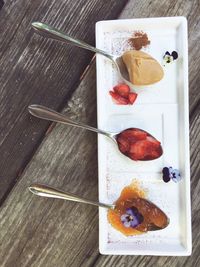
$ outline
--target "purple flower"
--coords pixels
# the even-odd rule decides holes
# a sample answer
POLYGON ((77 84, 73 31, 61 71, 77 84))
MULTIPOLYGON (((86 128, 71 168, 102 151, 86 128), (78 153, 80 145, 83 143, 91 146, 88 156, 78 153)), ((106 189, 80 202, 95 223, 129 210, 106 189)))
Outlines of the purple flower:
POLYGON ((182 178, 179 171, 180 170, 174 169, 171 167, 164 167, 162 171, 163 175, 163 179, 165 183, 166 181, 166 183, 170 181, 170 180, 174 180, 172 181, 177 182, 181 180, 182 178))
POLYGON ((163 58, 166 63, 170 63, 177 59, 178 57, 178 53, 175 51, 174 50, 171 54, 167 51, 166 51, 163 57, 163 58))
POLYGON ((178 53, 175 51, 174 50, 171 54, 171 55, 175 61, 178 57, 178 53))
POLYGON ((126 213, 121 216, 121 220, 124 226, 128 228, 129 227, 135 228, 136 227, 143 222, 144 219, 141 213, 139 213, 138 209, 136 207, 126 208, 126 213))
POLYGON ((179 170, 175 169, 173 169, 172 174, 172 180, 175 182, 179 182, 182 178, 180 174, 179 170))
POLYGON ((162 171, 163 175, 163 181, 167 183, 168 182, 170 181, 170 175, 169 168, 168 167, 164 167, 162 171))

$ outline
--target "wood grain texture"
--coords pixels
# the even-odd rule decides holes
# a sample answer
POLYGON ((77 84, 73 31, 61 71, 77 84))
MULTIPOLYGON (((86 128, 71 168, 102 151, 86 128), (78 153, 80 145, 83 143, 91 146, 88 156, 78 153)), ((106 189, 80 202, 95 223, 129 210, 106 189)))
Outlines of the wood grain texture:
MULTIPOLYGON (((121 18, 183 15, 188 17, 189 28, 190 106, 191 167, 192 206, 193 240, 193 252, 191 257, 162 257, 140 256, 103 256, 98 253, 98 213, 97 208, 58 200, 48 200, 31 195, 27 190, 28 185, 33 182, 47 183, 92 199, 97 199, 97 157, 96 138, 95 134, 69 127, 58 125, 49 129, 48 134, 40 146, 18 182, 8 196, 0 210, 0 266, 17 267, 31 266, 36 267, 61 267, 68 266, 77 267, 81 266, 96 267, 130 267, 134 266, 141 267, 145 266, 164 267, 196 267, 200 265, 200 258, 199 254, 200 246, 199 226, 200 214, 199 210, 200 204, 199 192, 200 188, 199 176, 200 172, 200 154, 199 150, 200 130, 200 117, 198 84, 199 80, 199 63, 200 53, 198 46, 200 39, 198 28, 199 24, 199 8, 198 1, 136 1, 131 0, 121 14, 121 18)), ((74 118, 93 125, 96 125, 95 82, 95 66, 93 63, 91 68, 65 107, 64 112, 74 118)), ((39 125, 39 120, 35 119, 30 123, 30 116, 26 117, 31 125, 39 125)), ((49 106, 54 107, 53 101, 49 106)))
POLYGON ((27 112, 27 106, 31 103, 37 103, 49 105, 53 108, 61 109, 78 85, 82 74, 92 58, 93 54, 85 50, 45 39, 33 33, 31 26, 31 21, 42 21, 50 24, 74 36, 84 40, 89 43, 94 44, 95 34, 95 21, 103 19, 116 18, 126 1, 104 1, 98 0, 94 1, 64 0, 17 0, 15 1, 7 0, 0 13, 0 121, 0 202, 2 202, 20 176, 21 173, 44 136, 49 124, 48 122, 44 122, 29 118, 27 112))
POLYGON ((4 1, 2 0, 0 0, 0 11, 3 6, 4 4, 4 1))
MULTIPOLYGON (((20 180, 4 203, 0 212, 0 266, 17 266, 15 267, 36 266, 60 267, 69 266, 90 266, 98 255, 98 209, 92 206, 62 201, 62 200, 49 200, 32 195, 27 188, 32 182, 39 182, 49 184, 70 192, 92 199, 98 199, 97 190, 97 153, 96 134, 94 133, 68 126, 57 125, 49 134, 40 147, 20 180)), ((66 107, 65 112, 73 119, 80 120, 92 125, 96 125, 96 116, 94 116, 96 110, 95 73, 94 65, 87 75, 87 79, 83 81, 66 107)))
POLYGON ((180 267, 185 266, 190 267, 194 266, 196 267, 200 265, 200 257, 199 253, 200 249, 200 233, 199 229, 200 211, 200 196, 199 198, 200 184, 199 180, 200 174, 200 149, 199 145, 200 139, 200 106, 199 104, 200 100, 199 81, 200 77, 199 75, 200 67, 199 63, 200 57, 199 45, 200 39, 200 32, 196 30, 200 25, 200 20, 199 16, 200 12, 200 8, 199 1, 150 1, 129 1, 125 8, 121 14, 120 18, 130 18, 170 16, 185 16, 188 20, 189 40, 188 38, 189 52, 189 86, 190 108, 190 142, 191 164, 191 185, 192 207, 192 224, 193 246, 193 251, 191 257, 171 257, 131 256, 100 256, 97 260, 94 266, 97 267, 113 266, 118 267, 124 266, 129 267, 134 266, 141 267, 146 266, 151 267, 159 267, 163 266, 168 267, 180 267))

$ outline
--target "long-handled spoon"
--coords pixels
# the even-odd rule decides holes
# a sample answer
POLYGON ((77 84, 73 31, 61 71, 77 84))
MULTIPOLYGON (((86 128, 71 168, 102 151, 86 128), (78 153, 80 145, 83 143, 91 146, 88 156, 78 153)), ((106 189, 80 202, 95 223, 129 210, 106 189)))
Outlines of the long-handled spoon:
POLYGON ((32 26, 36 32, 43 36, 70 44, 89 50, 102 55, 108 58, 115 66, 121 79, 127 84, 130 86, 134 85, 130 82, 130 81, 127 69, 123 61, 121 56, 113 55, 110 54, 105 51, 101 50, 90 45, 80 40, 74 38, 68 35, 49 25, 39 22, 34 22, 33 21, 32 26))
MULTIPOLYGON (((118 145, 118 140, 120 141, 119 137, 125 130, 123 132, 113 133, 108 132, 86 125, 79 122, 75 122, 68 118, 67 116, 57 112, 44 106, 38 105, 31 105, 29 106, 28 107, 29 113, 36 117, 43 119, 61 123, 86 129, 103 135, 111 139, 116 144, 117 144, 119 149, 122 154, 132 159, 129 155, 130 154, 123 153, 120 142, 118 145)), ((136 128, 131 128, 131 132, 132 131, 137 133, 139 131, 146 134, 147 135, 154 141, 159 143, 154 137, 147 132, 143 130, 136 128)), ((134 158, 135 161, 136 160, 143 160, 141 161, 151 160, 155 159, 161 156, 163 152, 162 149, 161 145, 158 145, 159 151, 159 153, 157 157, 144 159, 140 158, 134 158)), ((138 149, 140 150, 140 147, 136 147, 138 149)), ((137 150, 135 153, 136 153, 137 156, 137 150)), ((151 144, 149 140, 148 142, 151 144)))
POLYGON ((62 191, 58 189, 46 185, 40 184, 33 184, 29 186, 29 189, 33 194, 45 197, 52 198, 57 198, 62 199, 69 200, 82 203, 89 204, 105 208, 110 209, 114 209, 115 207, 115 205, 110 204, 106 204, 94 201, 93 201, 83 198, 71 193, 62 191))
MULTIPOLYGON (((29 186, 29 190, 34 194, 40 196, 51 198, 56 198, 60 199, 69 200, 81 203, 89 204, 109 209, 113 209, 113 210, 117 207, 113 204, 107 204, 89 200, 78 196, 74 194, 66 192, 60 190, 46 185, 40 184, 33 184, 29 186)), ((148 231, 152 231, 164 229, 169 223, 169 219, 166 214, 162 211, 153 203, 143 198, 141 198, 143 204, 144 205, 153 206, 154 210, 156 208, 162 212, 162 215, 165 219, 166 223, 162 226, 158 226, 154 223, 153 222, 148 224, 148 231)), ((136 198, 139 199, 141 199, 140 198, 136 198)))

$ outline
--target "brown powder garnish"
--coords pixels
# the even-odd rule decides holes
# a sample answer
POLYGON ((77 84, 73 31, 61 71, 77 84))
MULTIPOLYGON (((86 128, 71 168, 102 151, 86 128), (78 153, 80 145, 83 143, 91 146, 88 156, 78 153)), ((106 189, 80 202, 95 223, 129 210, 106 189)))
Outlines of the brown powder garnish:
POLYGON ((141 48, 145 47, 150 44, 150 40, 148 38, 147 34, 142 31, 135 31, 132 37, 128 39, 128 43, 130 44, 132 48, 136 50, 140 50, 141 48))

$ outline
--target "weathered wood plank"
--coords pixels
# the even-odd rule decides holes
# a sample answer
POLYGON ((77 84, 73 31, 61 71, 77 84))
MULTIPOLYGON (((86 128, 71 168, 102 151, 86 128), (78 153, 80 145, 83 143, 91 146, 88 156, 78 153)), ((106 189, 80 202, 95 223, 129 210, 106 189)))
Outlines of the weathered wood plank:
MULTIPOLYGON (((193 207, 193 255, 189 257, 164 257, 98 256, 98 240, 97 211, 94 207, 84 206, 77 204, 38 198, 29 194, 26 189, 31 182, 40 182, 47 183, 84 196, 89 196, 93 199, 97 198, 97 191, 96 138, 94 134, 58 125, 52 131, 39 148, 32 161, 23 174, 20 181, 15 186, 0 210, 0 239, 4 241, 0 245, 0 266, 7 266, 76 266, 94 266, 98 267, 121 266, 199 266, 200 262, 199 255, 199 207, 200 201, 198 194, 200 185, 199 180, 199 163, 200 159, 199 148, 199 127, 200 123, 199 110, 197 106, 199 95, 197 88, 199 67, 195 57, 199 57, 199 51, 195 47, 196 55, 192 54, 190 58, 190 72, 195 82, 190 83, 191 101, 190 107, 191 117, 191 168, 193 207), (73 144, 75 135, 78 141, 73 144), (76 226, 72 223, 76 217, 76 226)), ((154 1, 130 1, 120 17, 125 18, 170 15, 188 15, 190 25, 198 25, 198 19, 194 16, 199 9, 196 1, 186 3, 170 1, 166 2, 154 1)), ((73 118, 78 118, 95 125, 95 95, 91 95, 95 87, 95 77, 94 70, 92 67, 65 110, 70 113, 73 118)), ((189 46, 190 50, 199 39, 192 27, 190 34, 189 46)))
POLYGON ((3 6, 4 4, 4 1, 2 0, 0 0, 0 11, 3 6))
POLYGON ((23 169, 40 143, 49 124, 48 122, 42 122, 34 119, 29 120, 26 109, 29 103, 39 103, 48 105, 59 110, 65 103, 77 86, 81 75, 93 56, 91 52, 77 48, 47 40, 33 33, 31 26, 31 22, 36 20, 48 23, 74 36, 84 40, 89 43, 94 44, 94 37, 95 21, 103 19, 116 18, 126 1, 104 1, 98 0, 94 1, 46 0, 42 1, 38 0, 17 0, 15 1, 7 0, 0 13, 0 112, 0 202, 2 202, 15 183, 23 169))
MULTIPOLYGON (((93 199, 97 199, 97 155, 96 134, 68 126, 57 125, 48 136, 36 153, 31 163, 24 173, 22 178, 4 203, 0 212, 0 266, 37 266, 59 267, 70 266, 89 266, 95 259, 98 255, 98 212, 97 208, 80 204, 55 200, 49 200, 32 195, 27 188, 32 182, 40 182, 50 184, 74 193, 93 199)), ((88 78, 82 83, 69 103, 65 110, 74 119, 80 120, 92 125, 96 125, 96 118, 94 115, 96 110, 95 73, 95 68, 92 68, 87 75, 88 78)))

